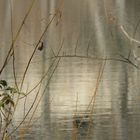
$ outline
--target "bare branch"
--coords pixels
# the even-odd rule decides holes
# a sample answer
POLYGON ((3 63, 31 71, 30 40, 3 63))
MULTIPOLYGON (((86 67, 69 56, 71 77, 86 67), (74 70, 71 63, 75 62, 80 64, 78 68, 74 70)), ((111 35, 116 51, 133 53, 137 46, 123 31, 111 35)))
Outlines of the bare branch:
POLYGON ((18 37, 23 27, 25 22, 27 19, 27 18, 29 15, 31 11, 34 4, 35 0, 32 0, 32 2, 29 9, 28 10, 24 18, 23 19, 21 24, 14 39, 13 40, 10 46, 10 48, 5 59, 3 64, 0 70, 0 76, 3 71, 9 60, 11 52, 12 52, 13 48, 18 37))
POLYGON ((123 26, 120 26, 121 29, 124 34, 130 41, 130 42, 134 42, 140 44, 140 41, 133 38, 127 33, 123 26))
POLYGON ((94 60, 98 60, 102 61, 100 60, 114 61, 118 61, 126 63, 131 65, 137 68, 139 68, 137 65, 127 58, 123 56, 123 58, 121 55, 122 59, 120 58, 114 58, 112 57, 108 58, 100 57, 96 57, 88 56, 88 57, 84 55, 77 55, 73 54, 75 55, 59 55, 54 57, 46 58, 49 59, 53 59, 57 57, 58 58, 74 58, 89 59, 94 60))

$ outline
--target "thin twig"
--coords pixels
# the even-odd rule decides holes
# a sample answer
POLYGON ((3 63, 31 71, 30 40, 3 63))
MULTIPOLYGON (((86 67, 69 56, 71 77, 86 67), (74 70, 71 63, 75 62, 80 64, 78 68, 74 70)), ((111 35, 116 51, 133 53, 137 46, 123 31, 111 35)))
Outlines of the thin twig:
MULTIPOLYGON (((53 71, 48 80, 44 90, 35 108, 34 113, 33 113, 31 118, 32 118, 40 102, 43 97, 48 86, 53 75, 55 71, 58 66, 61 59, 62 58, 59 58, 57 63, 53 71)), ((18 126, 11 132, 8 136, 12 135, 22 124, 28 115, 29 113, 27 111, 28 114, 26 114, 24 118, 18 126)), ((58 56, 62 48, 64 43, 64 39, 63 38, 62 44, 59 49, 57 54, 58 56)), ((40 81, 39 86, 42 82, 42 79, 41 82, 40 81)), ((48 75, 48 70, 47 73, 48 75)), ((55 61, 54 60, 54 62, 55 62, 55 61)), ((45 74, 45 76, 46 76, 46 75, 45 74)), ((30 120, 31 122, 31 119, 30 120)))
POLYGON ((40 86, 34 100, 32 104, 24 117, 20 123, 8 136, 8 137, 20 127, 23 123, 31 111, 35 103, 40 92, 41 87, 41 83, 40 86))
POLYGON ((77 54, 77 50, 79 41, 79 37, 78 37, 76 42, 75 51, 75 56, 77 54))
POLYGON ((125 61, 126 59, 126 62, 137 68, 140 68, 135 64, 128 58, 127 58, 120 54, 120 58, 121 56, 125 61))
MULTIPOLYGON (((49 27, 55 18, 57 13, 55 14, 54 15, 47 25, 45 29, 39 39, 38 42, 35 47, 29 60, 26 67, 24 72, 23 75, 23 76, 20 87, 20 92, 22 89, 25 78, 27 72, 31 62, 34 56, 39 44, 40 44, 41 41, 49 27)), ((15 109, 16 109, 20 96, 20 94, 19 94, 15 105, 15 109)))
MULTIPOLYGON (((29 60, 28 62, 25 70, 23 76, 20 89, 22 89, 22 88, 26 74, 31 62, 36 51, 38 46, 40 43, 42 39, 46 33, 51 24, 57 15, 59 11, 59 6, 57 10, 56 11, 56 12, 46 26, 46 27, 40 37, 37 44, 36 45, 29 60)), ((61 6, 61 5, 60 4, 60 6, 61 6)))
POLYGON ((22 29, 24 24, 28 17, 28 16, 30 13, 34 4, 35 0, 32 0, 31 4, 26 14, 23 19, 21 24, 17 32, 15 37, 12 42, 10 46, 10 48, 5 59, 3 64, 0 70, 0 76, 3 71, 8 62, 9 58, 10 60, 11 55, 10 55, 12 51, 16 41, 22 29))
MULTIPOLYGON (((40 98, 39 97, 39 101, 38 101, 34 111, 31 118, 30 117, 30 121, 29 122, 33 119, 32 118, 33 117, 36 110, 41 100, 44 95, 47 88, 54 73, 56 69, 57 68, 60 61, 60 59, 59 57, 58 64, 57 62, 56 66, 53 71, 50 77, 49 78, 49 79, 43 92, 40 98)), ((30 112, 30 110, 29 110, 22 121, 20 123, 8 136, 8 137, 12 135, 23 123, 30 112)), ((29 125, 30 123, 27 124, 29 125)), ((32 107, 33 107, 33 106, 32 105, 32 107)))
MULTIPOLYGON (((15 63, 15 53, 14 48, 12 45, 13 51, 13 72, 15 84, 17 90, 19 90, 18 87, 16 76, 15 63)), ((10 17, 11 19, 11 33, 12 43, 14 39, 13 34, 14 34, 13 31, 13 13, 12 4, 12 0, 10 0, 10 9, 11 13, 10 11, 11 15, 10 17)))
MULTIPOLYGON (((32 122, 32 124, 28 124, 28 128, 34 124, 34 123, 38 121, 39 118, 40 120, 41 116, 41 114, 39 117, 35 118, 34 119, 32 122)), ((53 99, 50 99, 49 106, 53 101, 54 97, 51 98, 53 99)))
POLYGON ((34 55, 38 47, 38 46, 40 43, 46 32, 54 19, 56 15, 56 13, 49 22, 46 27, 38 41, 38 42, 35 47, 30 58, 28 62, 25 70, 23 76, 20 89, 22 89, 22 88, 24 81, 25 77, 29 67, 34 55))
POLYGON ((60 62, 61 58, 60 57, 56 65, 56 66, 53 71, 45 87, 45 89, 44 89, 42 94, 40 98, 39 97, 39 101, 38 101, 33 113, 28 123, 28 127, 29 126, 36 111, 39 105, 41 100, 46 92, 45 92, 48 87, 49 84, 51 79, 52 79, 52 77, 54 74, 60 62))
MULTIPOLYGON (((97 93, 97 89, 98 90, 101 79, 102 75, 103 71, 102 73, 103 69, 102 71, 103 68, 103 65, 101 64, 99 68, 98 76, 97 79, 95 87, 92 98, 91 99, 86 109, 85 113, 87 113, 87 110, 88 112, 90 105, 91 107, 91 104, 95 102, 95 98, 97 93)), ((84 116, 81 120, 79 125, 78 126, 79 129, 84 119, 84 116)), ((92 115, 91 113, 90 115, 92 115)), ((105 61, 106 63, 106 60, 105 61)))
POLYGON ((135 27, 133 35, 133 37, 134 39, 138 28, 140 24, 140 19, 139 19, 135 27))
MULTIPOLYGON (((52 63, 49 67, 47 71, 42 77, 38 83, 28 92, 27 92, 26 96, 27 96, 37 88, 40 84, 46 77, 46 75, 47 77, 50 71, 54 65, 56 60, 57 60, 57 57, 62 49, 62 48, 64 44, 64 38, 63 40, 60 47, 58 52, 56 56, 55 57, 55 58, 52 63)), ((21 97, 18 99, 21 99, 25 97, 25 96, 21 97)))
POLYGON ((59 57, 64 58, 75 58, 88 59, 102 61, 102 60, 113 61, 123 62, 131 65, 135 67, 136 68, 140 68, 138 66, 127 58, 123 59, 110 57, 110 58, 95 57, 89 56, 88 57, 84 55, 77 55, 73 54, 75 55, 61 55, 53 57, 47 58, 48 59, 53 59, 57 57, 57 58, 61 58, 59 57))
POLYGON ((2 125, 3 121, 2 116, 0 111, 0 133, 1 135, 2 126, 3 124, 2 125))
POLYGON ((90 44, 92 40, 93 34, 88 41, 87 50, 87 58, 89 53, 90 44))
POLYGON ((134 42, 140 44, 140 41, 133 38, 127 33, 123 26, 120 26, 121 29, 124 34, 130 41, 130 42, 134 42))
MULTIPOLYGON (((31 11, 34 4, 35 0, 33 0, 30 7, 27 12, 23 20, 17 33, 14 39, 12 39, 12 43, 7 56, 5 60, 4 65, 3 65, 1 70, 0 71, 0 75, 6 65, 8 61, 8 59, 10 59, 9 55, 10 57, 11 55, 10 56, 11 51, 13 51, 12 54, 14 56, 14 45, 20 33, 27 18, 31 11)), ((16 81, 15 68, 15 63, 14 65, 15 61, 14 63, 15 59, 14 61, 15 58, 13 57, 13 67, 14 73, 15 83, 16 81)), ((18 101, 19 100, 17 99, 13 113, 14 116, 14 112, 15 112, 18 101)), ((13 35, 13 31, 12 30, 13 30, 11 26, 11 30, 11 31, 13 35)), ((16 82, 16 85, 16 86, 19 91, 18 86, 16 82)), ((18 97, 19 99, 20 94, 19 93, 18 97)), ((12 20, 10 21, 12 22, 12 20)), ((12 23, 10 24, 12 25, 12 23)))
POLYGON ((16 72, 15 65, 15 52, 13 47, 13 72, 15 84, 17 90, 19 91, 18 85, 17 82, 16 72))
POLYGON ((106 59, 101 67, 101 70, 99 74, 99 79, 98 79, 96 87, 94 93, 93 97, 92 106, 90 114, 90 121, 88 129, 86 138, 88 138, 88 137, 90 130, 92 122, 92 116, 94 111, 96 98, 98 89, 101 81, 102 79, 103 74, 105 67, 106 63, 106 59))
MULTIPOLYGON (((26 105, 27 97, 26 95, 24 102, 24 115, 25 117, 26 105)), ((27 95, 28 90, 28 86, 26 92, 27 95)))

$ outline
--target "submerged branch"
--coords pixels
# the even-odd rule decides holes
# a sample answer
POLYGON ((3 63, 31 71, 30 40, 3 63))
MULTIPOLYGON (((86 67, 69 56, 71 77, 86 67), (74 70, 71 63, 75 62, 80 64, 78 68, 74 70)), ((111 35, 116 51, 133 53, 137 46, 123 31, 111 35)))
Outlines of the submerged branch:
POLYGON ((75 55, 60 55, 47 58, 47 59, 62 58, 73 58, 88 59, 102 61, 102 60, 111 61, 116 61, 126 63, 131 65, 135 67, 135 68, 139 68, 135 63, 130 60, 130 59, 123 56, 124 57, 120 56, 123 58, 117 58, 109 57, 111 58, 97 57, 89 56, 81 55, 77 55, 73 54, 75 55))
POLYGON ((127 33, 123 26, 120 26, 121 29, 125 36, 132 42, 134 42, 140 44, 140 41, 133 38, 127 33))

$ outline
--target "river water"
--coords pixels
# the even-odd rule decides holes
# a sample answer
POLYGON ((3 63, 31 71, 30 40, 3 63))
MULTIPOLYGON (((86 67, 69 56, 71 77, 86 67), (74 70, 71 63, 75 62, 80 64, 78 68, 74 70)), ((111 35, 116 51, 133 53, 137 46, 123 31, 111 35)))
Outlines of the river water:
MULTIPOLYGON (((140 134, 140 123, 139 119, 140 115, 140 88, 139 84, 140 77, 139 62, 140 28, 139 24, 140 16, 140 1, 138 0, 79 0, 65 0, 59 3, 57 0, 40 1, 36 0, 30 13, 14 45, 15 51, 15 72, 18 85, 20 85, 26 66, 39 39, 46 26, 53 17, 57 8, 59 7, 58 13, 41 40, 44 47, 42 50, 37 50, 31 62, 24 81, 22 89, 23 92, 30 91, 39 81, 45 74, 40 90, 39 94, 31 111, 21 126, 11 135, 13 140, 67 140, 139 140, 140 134), (98 77, 102 67, 105 64, 103 72, 98 86, 98 77), (33 112, 33 119, 30 121, 33 112), (40 99, 39 106, 37 104, 40 99), (58 55, 60 57, 54 57, 58 55)), ((1 0, 0 3, 0 60, 1 67, 7 55, 12 38, 12 33, 14 38, 22 21, 30 6, 32 0, 11 0, 11 4, 6 0, 1 0), (11 17, 12 10, 12 19, 11 17)), ((14 130, 21 122, 32 105, 37 94, 39 87, 38 87, 26 97, 20 100, 15 112, 12 124, 9 131, 14 130)), ((14 86, 15 82, 13 68, 13 60, 11 55, 7 65, 0 76, 0 78, 8 81, 9 85, 14 86)))

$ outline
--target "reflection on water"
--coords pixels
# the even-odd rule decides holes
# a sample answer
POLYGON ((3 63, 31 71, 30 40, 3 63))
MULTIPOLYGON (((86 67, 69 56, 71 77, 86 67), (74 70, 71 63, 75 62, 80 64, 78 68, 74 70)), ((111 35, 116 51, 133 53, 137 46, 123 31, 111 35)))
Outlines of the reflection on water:
MULTIPOLYGON (((47 71, 51 65, 55 62, 44 81, 41 88, 38 99, 42 94, 45 88, 44 95, 35 114, 31 125, 25 133, 26 127, 30 120, 32 111, 24 123, 12 136, 14 140, 18 139, 33 140, 66 140, 64 139, 79 140, 139 140, 140 134, 140 124, 139 120, 140 110, 139 79, 140 71, 131 65, 120 61, 107 61, 96 95, 94 107, 91 100, 94 96, 101 64, 103 63, 101 59, 92 59, 99 57, 116 58, 121 59, 120 54, 127 57, 131 48, 136 49, 139 44, 130 41, 121 31, 120 26, 124 26, 131 36, 139 40, 139 27, 138 23, 140 2, 137 0, 129 0, 129 2, 124 0, 104 0, 100 1, 96 0, 76 0, 78 1, 73 0, 69 1, 64 1, 61 11, 62 16, 60 20, 58 17, 54 20, 42 41, 44 42, 44 47, 42 51, 37 50, 27 73, 22 91, 29 91, 39 82, 41 78, 47 71), (57 55, 57 53, 63 41, 63 47, 59 55, 64 57, 61 58, 56 70, 55 68, 58 59, 47 59, 52 56, 57 55), (54 68, 55 71, 50 81, 48 77, 52 75, 54 68), (137 31, 134 31, 136 27, 137 25, 137 31), (87 58, 88 55, 91 59, 87 58)), ((15 45, 15 65, 18 84, 20 83, 28 61, 31 55, 41 33, 44 29, 46 24, 56 9, 58 3, 54 0, 46 2, 43 0, 36 2, 29 17, 25 23, 22 31, 15 45), (39 12, 35 12, 37 8, 39 12)), ((0 56, 1 60, 0 65, 1 67, 6 56, 11 37, 9 21, 10 21, 10 12, 8 6, 8 1, 0 1, 0 18, 2 22, 0 24, 0 32, 2 32, 0 40, 0 56)), ((24 98, 18 105, 14 118, 13 127, 14 128, 18 125, 28 111, 35 98, 38 88, 28 96, 26 100, 24 98)), ((19 1, 13 2, 13 24, 14 28, 13 33, 15 35, 20 24, 25 14, 25 12, 29 7, 30 1, 26 0, 23 2, 19 1)), ((10 60, 7 66, 1 75, 1 79, 7 79, 10 84, 14 86, 14 81, 12 65, 12 60, 10 60)), ((132 62, 136 63, 132 55, 129 56, 132 62)), ((136 51, 138 56, 140 54, 136 51)))

